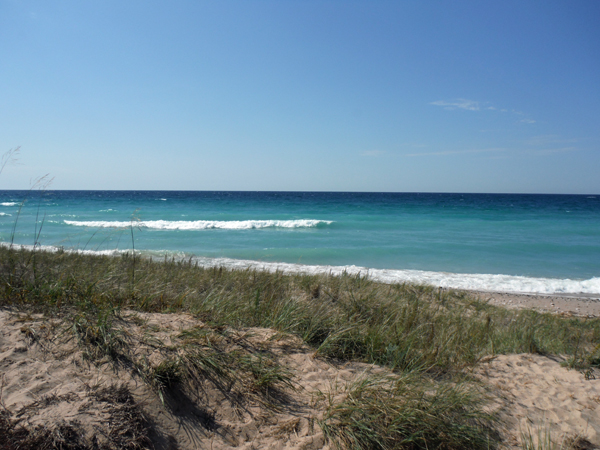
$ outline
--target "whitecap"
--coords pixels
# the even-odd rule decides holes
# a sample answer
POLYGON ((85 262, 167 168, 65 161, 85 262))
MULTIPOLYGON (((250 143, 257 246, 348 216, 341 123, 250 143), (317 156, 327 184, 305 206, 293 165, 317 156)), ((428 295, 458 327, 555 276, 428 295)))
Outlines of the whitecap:
MULTIPOLYGON (((132 250, 126 249, 114 249, 98 250, 76 249, 70 249, 59 246, 41 245, 12 244, 5 242, 0 242, 0 246, 17 249, 30 250, 40 250, 52 253, 63 251, 67 253, 71 253, 95 255, 115 256, 132 252, 132 250)), ((135 253, 139 254, 142 253, 136 250, 135 253)))
POLYGON ((14 206, 18 204, 17 202, 1 202, 0 205, 3 206, 14 206))
POLYGON ((208 221, 204 220, 192 221, 168 221, 164 220, 146 221, 77 221, 64 220, 65 224, 76 226, 80 226, 102 228, 122 228, 131 226, 163 230, 198 230, 215 229, 238 230, 258 229, 267 228, 311 228, 316 227, 322 224, 331 225, 332 221, 308 219, 301 219, 299 220, 256 220, 234 221, 208 221))

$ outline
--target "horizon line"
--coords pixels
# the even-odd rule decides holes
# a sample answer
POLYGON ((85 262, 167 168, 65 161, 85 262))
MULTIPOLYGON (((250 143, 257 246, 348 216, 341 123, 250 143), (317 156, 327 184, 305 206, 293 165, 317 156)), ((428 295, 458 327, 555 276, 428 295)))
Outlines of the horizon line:
POLYGON ((215 190, 201 189, 197 190, 187 189, 46 189, 42 190, 22 189, 0 189, 0 192, 12 191, 17 192, 219 192, 242 193, 297 193, 344 194, 436 194, 459 195, 553 195, 576 196, 599 196, 600 194, 592 193, 584 193, 580 194, 568 193, 546 193, 524 192, 461 192, 439 191, 342 191, 329 191, 309 190, 305 191, 297 190, 215 190))

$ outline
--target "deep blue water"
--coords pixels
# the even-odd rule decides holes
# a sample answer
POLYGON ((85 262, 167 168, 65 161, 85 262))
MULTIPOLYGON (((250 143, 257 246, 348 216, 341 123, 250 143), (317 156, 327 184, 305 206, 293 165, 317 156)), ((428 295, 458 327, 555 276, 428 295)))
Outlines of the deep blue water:
POLYGON ((371 273, 383 279, 421 281, 450 286, 540 292, 600 292, 600 196, 553 195, 389 193, 123 191, 0 191, 0 240, 31 246, 38 231, 40 245, 90 251, 107 252, 134 248, 153 255, 194 256, 203 264, 248 265, 258 262, 270 270, 275 262, 287 270, 323 271, 356 270, 353 266, 373 269, 371 273))

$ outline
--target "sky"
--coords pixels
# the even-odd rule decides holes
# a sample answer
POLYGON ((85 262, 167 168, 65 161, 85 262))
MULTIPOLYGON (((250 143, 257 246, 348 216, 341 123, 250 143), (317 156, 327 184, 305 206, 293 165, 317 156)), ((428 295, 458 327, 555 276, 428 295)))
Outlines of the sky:
POLYGON ((56 1, 0 0, 0 154, 20 147, 18 162, 8 164, 0 175, 0 189, 25 189, 46 173, 52 178, 50 189, 215 190, 453 192, 600 194, 600 2, 595 0, 467 1, 290 0, 56 1))

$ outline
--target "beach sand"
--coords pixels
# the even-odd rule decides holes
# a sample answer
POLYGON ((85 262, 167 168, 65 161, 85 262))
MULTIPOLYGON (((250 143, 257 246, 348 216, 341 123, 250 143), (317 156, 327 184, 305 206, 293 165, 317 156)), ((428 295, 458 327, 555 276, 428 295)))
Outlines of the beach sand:
POLYGON ((467 291, 482 300, 494 305, 508 308, 519 309, 531 309, 542 312, 547 312, 567 316, 590 317, 600 317, 600 295, 573 294, 551 295, 527 294, 520 294, 499 292, 479 291, 467 291))
POLYGON ((564 442, 562 449, 568 449, 568 442, 580 441, 572 447, 577 449, 600 448, 600 371, 594 371, 587 374, 564 367, 562 358, 529 354, 501 355, 480 364, 475 371, 480 380, 489 388, 493 398, 493 409, 500 414, 503 440, 507 448, 518 448, 522 434, 530 434, 537 438, 549 433, 560 449, 560 444, 564 442))
MULTIPOLYGON (((75 342, 64 339, 64 322, 0 309, 0 403, 17 418, 20 424, 31 429, 52 424, 70 427, 83 436, 100 435, 107 442, 129 431, 123 428, 124 416, 150 424, 150 437, 157 449, 233 448, 242 449, 330 449, 316 420, 323 416, 324 406, 320 393, 342 394, 346 385, 369 372, 386 373, 381 367, 359 363, 333 364, 314 355, 314 351, 298 339, 266 329, 248 329, 235 331, 237 338, 254 347, 268 349, 294 376, 295 389, 274 410, 252 402, 235 404, 210 382, 205 382, 197 393, 187 392, 162 404, 156 393, 125 367, 108 363, 97 365, 86 362, 75 342), (130 403, 123 394, 120 399, 111 395, 124 385, 131 396, 130 403)), ((564 367, 560 357, 520 354, 496 356, 483 361, 472 371, 490 397, 489 408, 500 415, 503 448, 517 449, 523 432, 536 436, 549 432, 555 441, 578 440, 578 448, 600 448, 600 371, 584 373, 564 367)), ((149 334, 166 344, 172 344, 173 336, 186 329, 202 326, 199 320, 187 314, 129 313, 124 313, 121 325, 129 338, 135 341, 137 355, 152 361, 155 350, 146 338, 149 334)), ((585 316, 600 316, 600 301, 578 297, 536 296, 479 292, 477 296, 494 304, 517 308, 531 308, 563 314, 585 316)))

